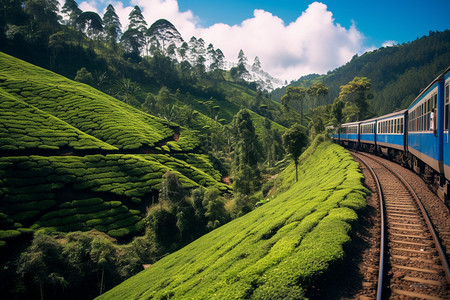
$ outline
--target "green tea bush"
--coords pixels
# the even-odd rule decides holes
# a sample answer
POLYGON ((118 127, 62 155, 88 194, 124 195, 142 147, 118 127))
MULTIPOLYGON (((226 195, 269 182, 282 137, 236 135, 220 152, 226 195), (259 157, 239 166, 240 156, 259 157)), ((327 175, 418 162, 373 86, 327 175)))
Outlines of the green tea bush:
POLYGON ((51 115, 26 103, 2 89, 0 89, 0 120, 0 150, 46 149, 50 149, 57 150, 65 146, 71 147, 75 150, 86 149, 98 149, 111 150, 118 149, 86 134, 70 125, 51 115))
MULTIPOLYGON (((192 188, 201 185, 218 187, 224 190, 228 188, 223 184, 216 181, 209 175, 185 162, 166 155, 156 154, 135 155, 111 154, 106 156, 100 155, 89 155, 81 157, 69 156, 53 156, 47 157, 37 156, 5 157, 0 158, 0 194, 2 198, 0 205, 0 213, 9 214, 14 221, 22 222, 33 229, 44 228, 48 229, 52 228, 63 231, 72 230, 88 230, 92 228, 103 229, 104 233, 110 230, 134 226, 142 219, 144 212, 130 211, 128 205, 135 203, 142 203, 149 193, 155 193, 159 190, 162 180, 162 176, 166 171, 170 170, 176 173, 185 188, 192 188), (121 196, 121 200, 104 201, 104 196, 111 197, 121 196), (124 225, 118 221, 129 218, 124 225), (60 197, 62 191, 69 199, 60 197)), ((0 224, 0 230, 8 229, 0 224)), ((128 230, 134 234, 136 230, 128 230)))
POLYGON ((313 143, 312 148, 305 152, 300 159, 299 180, 295 182, 294 166, 289 166, 278 178, 275 186, 279 188, 279 192, 275 198, 258 208, 240 218, 234 220, 201 237, 184 248, 162 259, 146 270, 131 278, 99 297, 101 299, 131 298, 136 299, 158 299, 168 297, 176 299, 239 299, 252 298, 256 299, 305 298, 305 290, 318 278, 327 272, 330 266, 344 257, 344 245, 351 242, 349 235, 352 225, 357 218, 357 211, 365 206, 366 191, 361 182, 362 177, 357 165, 353 163, 351 156, 342 148, 328 141, 313 143), (340 177, 340 180, 328 180, 329 175, 340 177))

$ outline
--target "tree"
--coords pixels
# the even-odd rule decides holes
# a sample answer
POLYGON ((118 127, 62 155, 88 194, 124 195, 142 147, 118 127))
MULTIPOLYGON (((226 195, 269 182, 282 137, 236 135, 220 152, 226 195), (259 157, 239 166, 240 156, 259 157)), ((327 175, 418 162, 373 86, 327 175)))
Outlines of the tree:
POLYGON ((102 238, 94 238, 91 243, 90 256, 92 260, 98 267, 101 271, 100 281, 99 286, 100 289, 99 294, 101 295, 103 292, 105 272, 105 268, 114 263, 114 259, 116 250, 112 242, 109 240, 102 238))
POLYGON ((216 52, 212 44, 210 43, 207 48, 207 56, 210 63, 209 68, 210 71, 214 71, 218 67, 218 63, 216 55, 216 52))
POLYGON ((25 0, 24 3, 24 7, 26 12, 33 17, 33 20, 39 24, 45 25, 43 27, 55 28, 57 25, 60 18, 58 14, 59 8, 59 2, 56 0, 25 0))
POLYGON ((150 114, 154 114, 155 113, 156 105, 156 100, 154 96, 150 93, 148 93, 146 98, 144 102, 141 107, 143 111, 150 114))
POLYGON ((177 51, 180 56, 182 60, 183 61, 184 61, 187 55, 188 49, 189 51, 189 47, 188 44, 185 42, 183 42, 181 46, 177 49, 177 51))
POLYGON ((323 83, 319 82, 318 82, 307 88, 306 93, 315 100, 314 107, 321 104, 319 100, 321 98, 327 95, 328 95, 328 89, 323 83))
POLYGON ((127 29, 122 36, 120 41, 126 52, 129 53, 139 56, 141 50, 144 45, 145 41, 145 39, 143 33, 136 29, 127 29))
POLYGON ((15 24, 16 20, 21 18, 24 15, 22 6, 23 2, 24 1, 16 0, 0 0, 0 30, 6 30, 7 24, 15 24))
POLYGON ((369 78, 363 77, 356 77, 347 84, 341 86, 341 90, 338 99, 347 103, 352 103, 356 105, 357 111, 353 110, 355 112, 355 116, 356 120, 349 120, 352 121, 358 121, 363 119, 368 116, 369 110, 369 106, 366 100, 374 98, 370 92, 371 86, 371 82, 369 78))
POLYGON ((79 26, 86 34, 91 39, 97 36, 102 32, 104 31, 103 25, 103 21, 102 20, 98 14, 94 12, 88 11, 89 12, 84 12, 80 14, 76 21, 76 22, 79 26))
POLYGON ((224 67, 224 61, 225 57, 222 51, 218 48, 219 49, 216 49, 217 68, 219 69, 223 69, 224 67))
POLYGON ((50 69, 52 69, 55 67, 57 55, 59 54, 59 52, 63 50, 65 45, 65 41, 67 40, 67 35, 65 31, 60 31, 50 35, 49 40, 48 47, 51 51, 50 62, 50 69))
POLYGON ((184 202, 187 194, 184 188, 181 184, 178 178, 175 173, 168 171, 163 175, 163 180, 161 184, 161 188, 159 193, 159 197, 160 201, 167 201, 175 205, 179 205, 184 202))
POLYGON ((260 173, 258 167, 258 163, 261 159, 261 148, 248 110, 242 109, 235 115, 231 124, 233 133, 234 158, 233 162, 235 174, 235 181, 236 191, 244 194, 248 194, 258 188, 260 181, 260 173))
POLYGON ((123 79, 117 81, 115 85, 115 96, 117 97, 124 102, 128 104, 130 104, 134 98, 134 97, 139 90, 140 90, 140 86, 135 82, 131 81, 131 79, 127 78, 121 78, 123 79))
POLYGON ((247 58, 244 53, 242 49, 241 48, 238 54, 238 64, 243 64, 245 67, 245 65, 247 62, 248 61, 247 58))
POLYGON ((281 102, 284 107, 287 108, 290 106, 298 107, 299 105, 300 109, 301 119, 301 124, 303 121, 303 101, 305 97, 305 93, 306 93, 305 89, 301 87, 289 86, 286 89, 286 94, 281 98, 281 102))
POLYGON ((103 24, 106 30, 107 36, 109 37, 110 43, 117 42, 118 38, 122 35, 122 26, 119 18, 115 11, 114 7, 110 4, 109 4, 106 9, 105 13, 103 17, 103 24))
POLYGON ((332 106, 332 108, 333 122, 335 126, 339 126, 342 124, 343 118, 343 110, 345 106, 345 102, 338 98, 336 98, 333 103, 332 106))
POLYGON ((76 76, 74 80, 79 82, 87 84, 92 86, 94 83, 94 79, 91 72, 87 71, 88 70, 84 67, 82 67, 79 71, 78 69, 76 76))
POLYGON ((136 5, 130 13, 128 18, 129 20, 128 30, 133 29, 135 29, 139 31, 143 34, 146 32, 147 24, 142 13, 141 9, 136 5))
POLYGON ((68 17, 68 25, 74 27, 75 27, 76 23, 76 21, 80 15, 81 15, 82 11, 78 6, 77 2, 74 0, 66 0, 64 5, 62 8, 61 12, 68 17))
POLYGON ((63 288, 67 286, 67 282, 61 274, 64 270, 61 245, 53 238, 47 235, 39 234, 34 237, 31 245, 26 252, 23 252, 20 256, 17 272, 23 277, 29 276, 39 287, 41 300, 44 300, 44 284, 59 285, 63 287, 63 288))
POLYGON ((207 228, 210 230, 214 229, 225 223, 228 219, 228 215, 224 205, 224 201, 220 195, 220 191, 213 187, 209 187, 205 192, 203 201, 203 205, 206 209, 205 216, 208 221, 207 228))
POLYGON ((296 178, 296 183, 298 180, 298 171, 297 173, 298 165, 298 159, 302 152, 302 150, 307 144, 308 139, 306 135, 299 124, 295 124, 285 132, 282 137, 283 143, 287 153, 290 155, 294 162, 295 166, 296 178))
POLYGON ((252 70, 255 71, 257 71, 261 69, 261 64, 260 60, 258 56, 256 56, 254 60, 254 62, 252 66, 252 70))

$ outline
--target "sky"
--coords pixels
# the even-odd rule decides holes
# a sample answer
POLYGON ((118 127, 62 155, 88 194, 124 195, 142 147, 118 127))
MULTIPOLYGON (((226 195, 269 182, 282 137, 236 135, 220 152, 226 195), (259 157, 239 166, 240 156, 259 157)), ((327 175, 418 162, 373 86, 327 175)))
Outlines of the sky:
MULTIPOLYGON (((187 42, 191 36, 204 39, 206 44, 212 43, 214 47, 222 50, 227 60, 236 61, 239 50, 242 49, 248 58, 249 63, 253 62, 255 56, 259 57, 263 69, 278 78, 290 81, 311 73, 323 74, 346 63, 356 54, 360 55, 367 51, 412 41, 425 35, 432 31, 443 31, 450 28, 450 0, 325 0, 321 1, 287 0, 260 0, 256 1, 242 0, 133 0, 120 1, 110 0, 76 0, 81 10, 98 12, 102 17, 107 4, 112 4, 120 18, 125 32, 128 21, 128 15, 135 4, 140 7, 149 26, 155 21, 162 18, 169 20, 178 30, 187 42)), ((62 6, 66 0, 59 0, 62 6)))

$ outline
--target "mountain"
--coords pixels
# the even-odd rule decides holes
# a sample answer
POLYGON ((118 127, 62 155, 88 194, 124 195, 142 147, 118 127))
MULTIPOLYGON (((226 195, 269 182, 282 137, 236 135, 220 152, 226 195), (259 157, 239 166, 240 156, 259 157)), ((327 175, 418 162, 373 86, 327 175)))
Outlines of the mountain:
MULTIPOLYGON (((340 86, 346 84, 356 76, 367 77, 371 80, 374 98, 369 101, 372 110, 378 115, 388 113, 398 109, 406 108, 425 86, 450 65, 450 29, 442 32, 432 32, 427 36, 419 38, 412 42, 389 47, 385 47, 365 53, 360 56, 355 55, 351 61, 325 75, 319 76, 315 75, 301 78, 290 85, 306 87, 317 81, 324 83, 329 88, 328 103, 332 103, 340 91, 340 86)), ((273 91, 271 98, 278 102, 284 94, 284 88, 273 91)))

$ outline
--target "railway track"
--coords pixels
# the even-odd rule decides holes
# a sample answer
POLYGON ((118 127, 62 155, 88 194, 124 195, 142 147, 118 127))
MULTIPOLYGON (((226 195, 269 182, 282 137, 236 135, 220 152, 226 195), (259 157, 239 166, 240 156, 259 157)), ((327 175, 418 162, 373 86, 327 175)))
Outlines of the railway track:
POLYGON ((381 235, 377 299, 450 299, 449 287, 450 283, 450 272, 445 253, 430 221, 417 195, 411 187, 398 173, 382 162, 375 158, 361 153, 351 153, 370 170, 376 183, 380 201, 381 221, 381 235))

